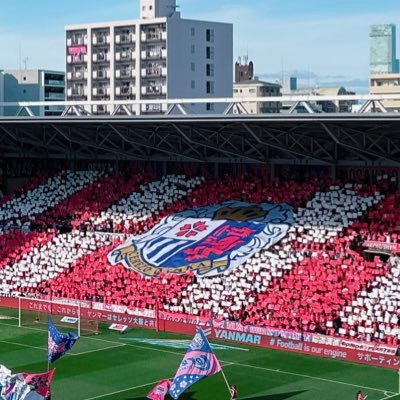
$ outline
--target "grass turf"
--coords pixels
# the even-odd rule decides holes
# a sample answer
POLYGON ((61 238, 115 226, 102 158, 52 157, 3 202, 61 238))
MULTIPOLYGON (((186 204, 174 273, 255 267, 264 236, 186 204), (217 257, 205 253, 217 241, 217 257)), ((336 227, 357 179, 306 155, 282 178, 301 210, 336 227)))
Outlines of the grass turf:
MULTIPOLYGON (((400 395, 396 395, 399 379, 396 371, 284 352, 226 343, 231 348, 215 350, 229 382, 238 386, 239 399, 266 400, 306 400, 321 399, 328 400, 355 399, 356 392, 360 390, 371 400, 381 400, 385 399, 400 400, 400 395)), ((144 400, 146 395, 156 381, 165 378, 173 377, 186 349, 177 349, 130 341, 130 339, 150 338, 157 339, 191 339, 184 336, 138 329, 133 329, 123 335, 109 331, 103 325, 98 336, 81 337, 70 353, 51 365, 57 369, 52 384, 52 400, 144 400)), ((0 319, 0 364, 4 364, 14 372, 40 372, 46 370, 47 334, 46 327, 33 324, 19 329, 17 319, 0 319)), ((198 382, 181 395, 180 400, 221 400, 230 399, 221 373, 198 382)), ((0 309, 0 315, 8 315, 16 317, 16 311, 0 309)))

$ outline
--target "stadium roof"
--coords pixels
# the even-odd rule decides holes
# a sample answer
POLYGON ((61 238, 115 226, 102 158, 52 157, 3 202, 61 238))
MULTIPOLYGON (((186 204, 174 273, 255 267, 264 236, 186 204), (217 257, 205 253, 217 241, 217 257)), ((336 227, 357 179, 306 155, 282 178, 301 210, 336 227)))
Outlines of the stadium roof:
POLYGON ((282 114, 260 115, 179 116, 101 117, 97 116, 41 118, 0 118, 0 147, 3 157, 37 157, 87 159, 218 162, 247 162, 280 164, 361 165, 400 166, 400 114, 300 114, 286 115, 282 114))

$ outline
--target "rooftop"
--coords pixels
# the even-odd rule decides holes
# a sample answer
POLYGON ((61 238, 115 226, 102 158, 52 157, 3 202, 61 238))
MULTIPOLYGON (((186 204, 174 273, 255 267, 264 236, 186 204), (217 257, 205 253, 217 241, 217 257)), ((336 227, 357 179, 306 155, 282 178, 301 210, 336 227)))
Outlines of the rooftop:
POLYGON ((247 86, 251 85, 256 86, 263 86, 276 87, 280 88, 281 86, 280 84, 276 83, 267 82, 256 79, 251 79, 253 80, 247 80, 239 82, 234 83, 235 87, 236 85, 247 86))

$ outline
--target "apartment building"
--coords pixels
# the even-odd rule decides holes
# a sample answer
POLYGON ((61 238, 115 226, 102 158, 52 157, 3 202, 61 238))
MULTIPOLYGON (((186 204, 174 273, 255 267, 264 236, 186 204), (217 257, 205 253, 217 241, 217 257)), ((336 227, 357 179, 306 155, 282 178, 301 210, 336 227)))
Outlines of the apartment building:
MULTIPOLYGON (((3 93, 0 97, 5 102, 44 102, 65 101, 65 72, 36 69, 19 70, 6 70, 2 71, 0 79, 3 93)), ((31 109, 35 116, 55 116, 62 115, 63 107, 53 106, 45 106, 41 107, 35 107, 31 109)), ((19 112, 19 107, 4 107, 0 109, 1 115, 10 116, 14 116, 19 112)))
MULTIPOLYGON (((194 113, 221 112, 225 106, 212 104, 212 98, 221 97, 232 97, 233 28, 231 24, 183 19, 177 9, 176 0, 140 0, 140 19, 105 23, 96 23, 80 25, 71 25, 66 27, 67 91, 67 100, 110 101, 139 100, 155 101, 145 105, 125 106, 120 108, 120 113, 145 114, 154 114, 167 111, 166 106, 156 102, 161 99, 198 98, 210 98, 210 103, 188 105, 194 113)), ((101 114, 111 112, 111 107, 93 105, 89 111, 95 114, 101 114)))
MULTIPOLYGON (((235 98, 268 97, 276 97, 281 96, 281 85, 274 83, 264 82, 257 79, 252 79, 234 83, 233 88, 235 98)), ((243 106, 247 112, 247 113, 252 114, 279 113, 281 109, 281 102, 266 102, 258 101, 256 102, 248 102, 243 104, 243 106)))
MULTIPOLYGON (((400 73, 396 73, 394 74, 372 74, 370 77, 370 94, 379 95, 400 95, 400 73)), ((387 110, 393 112, 400 112, 400 100, 383 100, 382 103, 387 110)))

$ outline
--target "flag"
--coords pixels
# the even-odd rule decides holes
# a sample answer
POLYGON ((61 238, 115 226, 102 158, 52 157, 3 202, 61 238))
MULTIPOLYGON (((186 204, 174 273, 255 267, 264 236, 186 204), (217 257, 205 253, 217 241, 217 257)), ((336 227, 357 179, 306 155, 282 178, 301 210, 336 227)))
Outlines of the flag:
POLYGON ((22 378, 16 375, 12 375, 11 371, 4 366, 0 364, 0 398, 4 400, 23 400, 28 394, 32 390, 29 386, 25 384, 22 378))
POLYGON ((31 373, 24 373, 18 374, 23 377, 25 383, 31 387, 40 397, 37 398, 49 399, 51 394, 50 391, 50 384, 54 374, 55 370, 54 369, 44 373, 35 374, 31 373))
POLYGON ((165 397, 171 385, 171 381, 169 380, 160 380, 156 385, 149 393, 147 396, 148 399, 153 400, 164 400, 165 397))
POLYGON ((50 382, 54 373, 54 369, 45 373, 39 374, 23 373, 13 374, 4 366, 0 365, 0 398, 4 400, 45 400, 50 398, 50 382))
POLYGON ((175 399, 176 399, 188 388, 195 383, 204 378, 220 372, 221 368, 220 364, 212 350, 205 335, 201 328, 197 328, 196 333, 180 365, 168 393, 175 399))
POLYGON ((48 362, 54 362, 71 349, 78 339, 78 335, 74 333, 63 334, 57 330, 49 315, 48 324, 48 362))

